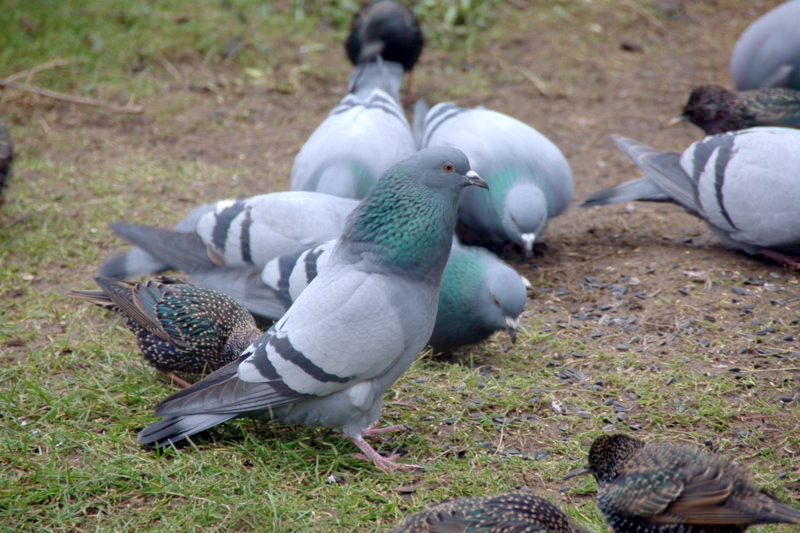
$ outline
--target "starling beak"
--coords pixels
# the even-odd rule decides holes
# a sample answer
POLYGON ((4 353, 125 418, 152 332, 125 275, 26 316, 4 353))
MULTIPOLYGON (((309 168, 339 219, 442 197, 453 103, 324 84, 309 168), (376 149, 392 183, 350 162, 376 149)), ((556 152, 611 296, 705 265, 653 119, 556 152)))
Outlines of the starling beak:
POLYGON ((489 533, 511 532, 520 533, 587 533, 584 529, 578 526, 559 509, 548 501, 528 493, 512 493, 495 496, 453 499, 436 504, 428 510, 409 516, 388 533, 418 533, 479 531, 489 533))
POLYGON ((614 531, 635 531, 643 533, 658 533, 741 532, 751 525, 767 523, 790 523, 800 525, 800 511, 782 504, 759 489, 743 469, 726 458, 690 446, 665 443, 647 444, 640 440, 622 434, 602 435, 594 441, 589 452, 588 467, 598 483, 597 504, 614 531))

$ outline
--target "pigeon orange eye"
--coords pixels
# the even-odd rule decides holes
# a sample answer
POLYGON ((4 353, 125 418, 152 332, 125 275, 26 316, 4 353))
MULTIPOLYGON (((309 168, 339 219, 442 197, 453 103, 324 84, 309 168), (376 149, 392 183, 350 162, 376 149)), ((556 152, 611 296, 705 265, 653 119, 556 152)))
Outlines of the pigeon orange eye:
POLYGON ((494 304, 499 306, 499 302, 497 298, 495 297, 492 299, 494 300, 494 304))
POLYGON ((451 163, 445 163, 442 168, 443 168, 444 171, 450 173, 454 171, 455 169, 454 165, 451 163))

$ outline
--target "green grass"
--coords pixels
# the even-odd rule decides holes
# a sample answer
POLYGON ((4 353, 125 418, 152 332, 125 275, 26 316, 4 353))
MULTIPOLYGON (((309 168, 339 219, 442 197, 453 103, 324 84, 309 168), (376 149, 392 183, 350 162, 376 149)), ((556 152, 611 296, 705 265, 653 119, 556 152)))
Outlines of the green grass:
MULTIPOLYGON (((13 2, 0 11, 0 72, 4 76, 60 58, 83 60, 34 75, 33 85, 121 103, 133 94, 147 112, 131 116, 55 103, 9 89, 0 93, 0 108, 14 138, 17 157, 0 218, 0 531, 160 530, 382 531, 408 513, 448 497, 497 493, 526 487, 558 504, 594 532, 604 531, 604 523, 592 501, 596 484, 589 477, 563 482, 563 475, 584 462, 589 442, 610 425, 649 440, 681 440, 703 446, 707 440, 748 467, 760 484, 797 507, 800 482, 800 410, 796 401, 781 407, 779 398, 798 391, 798 360, 758 354, 761 347, 784 355, 795 346, 774 340, 796 331, 797 307, 773 307, 769 290, 740 297, 778 332, 764 337, 728 296, 718 298, 713 312, 704 308, 711 289, 676 276, 662 294, 645 301, 641 321, 664 339, 677 330, 674 342, 622 352, 614 346, 645 334, 608 328, 600 341, 588 336, 598 327, 592 321, 565 323, 579 305, 548 300, 553 273, 545 268, 525 273, 535 283, 523 331, 513 347, 503 335, 464 351, 451 363, 424 353, 386 395, 382 423, 404 423, 413 429, 377 445, 380 451, 406 450, 405 461, 423 463, 425 470, 387 475, 352 457, 355 447, 334 431, 291 427, 248 420, 233 421, 198 436, 187 446, 155 452, 138 446, 135 434, 153 418, 152 405, 175 389, 143 362, 125 325, 105 312, 68 298, 68 290, 90 288, 98 263, 123 244, 108 229, 109 222, 123 219, 167 227, 200 202, 285 188, 290 163, 304 136, 339 97, 348 66, 338 45, 346 33, 355 2, 260 2, 250 1, 13 2), (712 344, 707 350, 672 324, 713 313, 718 322, 701 324, 712 344), (220 81, 211 91, 174 88, 175 83, 220 81), (226 44, 241 34, 240 51, 229 60, 221 56, 226 44), (735 379, 723 364, 740 366, 742 375, 735 379), (583 379, 563 379, 564 371, 582 372, 583 379), (688 285, 690 296, 681 296, 673 289, 688 285), (608 399, 628 407, 624 417, 608 399)), ((519 71, 499 66, 480 54, 489 42, 518 43, 541 37, 555 23, 560 44, 584 36, 571 53, 549 59, 561 66, 547 81, 565 84, 555 94, 582 82, 587 53, 604 35, 586 29, 599 20, 608 31, 629 26, 637 17, 613 2, 543 2, 543 8, 518 17, 516 3, 421 2, 416 8, 430 37, 428 70, 418 77, 440 97, 476 99, 525 81, 519 71)), ((710 273, 711 288, 725 294, 740 281, 737 260, 710 273)), ((797 277, 781 271, 775 282, 797 294, 797 277)), ((747 273, 767 277, 775 271, 754 264, 747 273)), ((533 66, 509 56, 503 61, 535 70, 533 66)))

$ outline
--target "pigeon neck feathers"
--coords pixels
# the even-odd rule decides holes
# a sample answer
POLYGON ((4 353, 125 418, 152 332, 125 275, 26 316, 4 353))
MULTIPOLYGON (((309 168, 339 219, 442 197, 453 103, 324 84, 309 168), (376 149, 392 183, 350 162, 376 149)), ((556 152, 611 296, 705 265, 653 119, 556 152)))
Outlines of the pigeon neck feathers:
POLYGON ((381 90, 393 98, 395 104, 399 106, 399 88, 402 80, 403 68, 401 64, 391 61, 385 61, 379 57, 375 60, 356 65, 349 78, 348 92, 355 95, 361 99, 367 100, 374 91, 381 90))

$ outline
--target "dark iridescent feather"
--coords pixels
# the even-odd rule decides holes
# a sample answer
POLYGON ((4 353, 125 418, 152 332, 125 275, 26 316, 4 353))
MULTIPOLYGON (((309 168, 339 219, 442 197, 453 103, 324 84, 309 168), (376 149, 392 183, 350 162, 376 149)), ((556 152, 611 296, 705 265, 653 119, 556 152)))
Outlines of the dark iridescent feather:
POLYGON ((665 443, 647 444, 640 440, 621 434, 601 436, 594 441, 589 452, 588 469, 598 481, 597 505, 615 531, 635 531, 643 533, 731 533, 745 531, 750 525, 768 523, 787 523, 800 524, 800 511, 779 503, 756 486, 744 469, 724 457, 690 446, 665 443))
POLYGON ((96 280, 102 291, 73 291, 72 295, 112 310, 127 318, 127 326, 134 334, 147 362, 162 372, 206 373, 215 370, 237 358, 246 347, 261 335, 251 314, 233 299, 223 293, 163 277, 136 284, 114 279, 98 277, 96 280))
POLYGON ((345 50, 352 64, 374 60, 379 54, 384 60, 401 63, 405 71, 411 70, 420 56, 425 40, 417 18, 405 5, 392 0, 379 0, 370 4, 355 14, 352 20, 350 32, 345 42, 345 50))
POLYGON ((759 126, 775 126, 800 128, 800 90, 784 88, 763 88, 737 92, 713 85, 696 87, 691 93, 689 99, 677 121, 686 120, 700 127, 708 134, 713 134, 759 126))
POLYGON ((493 496, 451 499, 434 505, 429 510, 417 513, 406 518, 388 533, 478 532, 493 533, 583 533, 587 531, 578 526, 559 509, 548 501, 528 493, 512 493, 493 496))
POLYGON ((0 205, 5 201, 2 195, 2 190, 5 184, 6 179, 10 171, 13 158, 13 150, 10 136, 8 131, 2 122, 0 122, 0 205))

